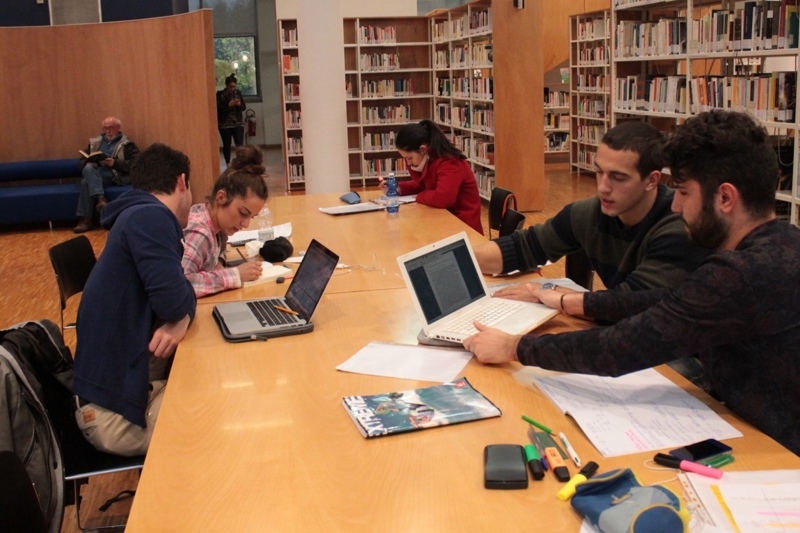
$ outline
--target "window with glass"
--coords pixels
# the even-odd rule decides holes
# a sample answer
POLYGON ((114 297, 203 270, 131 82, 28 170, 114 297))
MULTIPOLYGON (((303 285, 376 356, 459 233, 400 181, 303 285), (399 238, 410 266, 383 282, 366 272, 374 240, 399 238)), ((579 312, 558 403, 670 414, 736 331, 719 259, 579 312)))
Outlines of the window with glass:
POLYGON ((190 0, 189 5, 190 10, 209 8, 213 10, 215 67, 216 90, 225 88, 225 79, 233 73, 237 79, 237 87, 244 96, 255 97, 260 96, 258 72, 256 0, 190 0))

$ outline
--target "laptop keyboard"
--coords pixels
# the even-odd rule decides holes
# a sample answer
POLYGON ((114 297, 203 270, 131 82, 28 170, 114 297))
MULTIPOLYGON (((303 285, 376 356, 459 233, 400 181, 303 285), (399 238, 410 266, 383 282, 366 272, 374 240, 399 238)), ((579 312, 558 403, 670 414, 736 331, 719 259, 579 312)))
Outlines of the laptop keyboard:
POLYGON ((510 300, 497 298, 492 300, 491 304, 481 307, 475 314, 463 316, 449 324, 442 329, 448 333, 467 336, 477 333, 472 321, 477 321, 487 326, 491 326, 501 321, 524 307, 523 303, 510 300))
POLYGON ((274 306, 281 306, 282 300, 274 300, 266 300, 250 301, 246 303, 248 307, 263 326, 272 326, 296 323, 300 321, 299 316, 275 309, 274 306))

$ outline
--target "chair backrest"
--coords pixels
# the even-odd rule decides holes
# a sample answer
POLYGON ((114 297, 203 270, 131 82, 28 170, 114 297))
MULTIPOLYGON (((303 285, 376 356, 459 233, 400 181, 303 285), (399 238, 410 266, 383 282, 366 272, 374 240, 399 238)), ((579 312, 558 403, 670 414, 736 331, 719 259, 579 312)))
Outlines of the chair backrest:
POLYGON ((511 235, 516 229, 521 229, 526 219, 525 214, 510 208, 506 210, 499 228, 498 233, 500 237, 511 235))
POLYGON ((594 271, 584 250, 580 250, 569 254, 565 257, 565 273, 566 277, 590 291, 592 290, 593 285, 594 271))
POLYGON ((64 312, 67 302, 70 297, 83 291, 86 282, 96 262, 96 258, 91 243, 86 236, 82 235, 51 247, 49 251, 49 256, 54 269, 60 294, 61 320, 61 329, 64 330, 64 312))
POLYGON ((499 231, 504 217, 508 209, 516 209, 516 198, 512 192, 500 187, 495 187, 492 192, 489 204, 488 218, 489 220, 489 238, 492 239, 492 229, 499 231))

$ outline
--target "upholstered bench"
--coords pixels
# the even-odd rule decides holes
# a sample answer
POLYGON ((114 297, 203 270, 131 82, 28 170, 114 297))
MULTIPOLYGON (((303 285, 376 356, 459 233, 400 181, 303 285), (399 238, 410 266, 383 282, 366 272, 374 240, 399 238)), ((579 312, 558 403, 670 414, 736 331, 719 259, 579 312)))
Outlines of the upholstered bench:
MULTIPOLYGON (((77 219, 76 210, 80 188, 81 170, 79 164, 79 159, 69 159, 0 163, 0 225, 38 222, 71 221, 77 219)), ((110 201, 131 188, 127 186, 113 186, 105 189, 105 195, 110 201)))

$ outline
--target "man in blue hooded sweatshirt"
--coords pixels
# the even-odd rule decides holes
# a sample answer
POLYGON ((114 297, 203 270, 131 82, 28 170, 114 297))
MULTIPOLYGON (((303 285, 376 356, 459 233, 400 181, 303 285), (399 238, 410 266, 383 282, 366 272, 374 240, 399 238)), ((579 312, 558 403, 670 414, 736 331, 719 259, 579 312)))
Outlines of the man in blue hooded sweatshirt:
POLYGON ((142 153, 133 165, 130 176, 133 189, 106 205, 100 221, 109 231, 106 245, 84 288, 77 319, 77 344, 74 369, 76 419, 86 439, 99 450, 126 456, 145 454, 148 447, 166 383, 166 362, 183 338, 196 309, 194 290, 184 275, 181 265, 183 252, 182 229, 187 223, 192 200, 189 184, 190 164, 185 155, 162 144, 154 144, 142 153))

